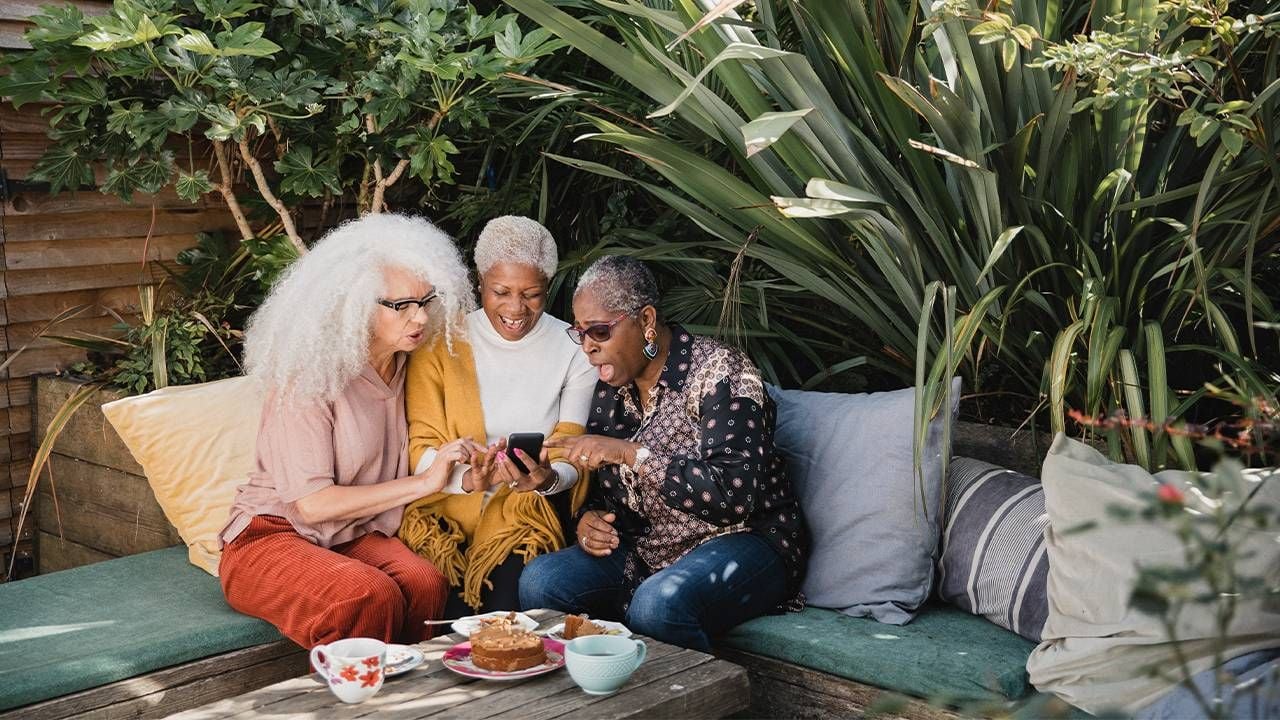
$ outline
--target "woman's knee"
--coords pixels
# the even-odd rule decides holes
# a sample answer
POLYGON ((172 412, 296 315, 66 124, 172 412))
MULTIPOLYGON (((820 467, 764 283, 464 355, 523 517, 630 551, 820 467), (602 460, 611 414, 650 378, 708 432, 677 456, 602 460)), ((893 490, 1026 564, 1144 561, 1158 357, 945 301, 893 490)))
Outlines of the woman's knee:
POLYGON ((438 597, 442 600, 447 595, 449 586, 448 581, 437 567, 426 559, 417 556, 413 556, 396 562, 389 570, 389 574, 401 587, 406 597, 438 597))
POLYGON ((558 553, 551 553, 538 556, 525 565, 519 577, 518 592, 521 609, 533 609, 556 606, 560 599, 558 591, 566 583, 560 570, 562 563, 557 557, 558 553))
POLYGON ((325 610, 312 620, 306 633, 312 646, 349 637, 369 637, 391 642, 402 627, 406 608, 405 595, 395 581, 384 573, 372 568, 362 572, 358 571, 347 576, 341 584, 331 584, 326 590, 331 596, 325 610))
POLYGON ((627 611, 628 624, 635 623, 641 626, 650 628, 664 626, 671 623, 697 623, 696 614, 691 611, 681 597, 679 584, 672 578, 665 578, 659 575, 650 578, 641 584, 633 595, 627 611))
POLYGON ((350 601, 362 603, 371 608, 377 608, 379 612, 384 612, 398 616, 403 615, 406 605, 406 593, 388 574, 371 568, 370 572, 362 574, 358 581, 360 587, 350 601))
POLYGON ((708 642, 697 611, 691 604, 688 596, 680 592, 681 588, 676 579, 659 575, 653 577, 641 584, 632 597, 626 613, 626 624, 632 631, 679 646, 702 650, 707 650, 708 642))

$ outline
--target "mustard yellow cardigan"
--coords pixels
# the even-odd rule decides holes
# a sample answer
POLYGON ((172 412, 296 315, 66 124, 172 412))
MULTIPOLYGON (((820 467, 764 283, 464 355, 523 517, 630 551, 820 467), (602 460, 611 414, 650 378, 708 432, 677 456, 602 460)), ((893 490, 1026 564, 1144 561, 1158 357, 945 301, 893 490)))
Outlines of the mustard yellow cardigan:
MULTIPOLYGON (((480 607, 482 587, 493 587, 487 576, 513 552, 523 557, 525 563, 540 554, 561 549, 566 542, 555 512, 548 499, 533 492, 514 492, 501 484, 486 503, 482 492, 463 494, 436 493, 413 502, 406 508, 398 535, 409 548, 430 561, 444 574, 452 586, 462 588, 461 599, 473 608, 480 607), (466 551, 460 549, 465 539, 466 551)), ((470 345, 455 337, 451 353, 443 338, 410 354, 406 379, 406 412, 409 428, 409 462, 414 470, 426 450, 465 436, 485 445, 487 440, 474 358, 470 345)), ((571 504, 575 514, 586 496, 589 473, 579 466, 579 480, 571 490, 571 504)), ((551 438, 582 434, 583 426, 562 421, 554 427, 551 438)), ((551 460, 567 461, 563 450, 551 449, 551 460)))

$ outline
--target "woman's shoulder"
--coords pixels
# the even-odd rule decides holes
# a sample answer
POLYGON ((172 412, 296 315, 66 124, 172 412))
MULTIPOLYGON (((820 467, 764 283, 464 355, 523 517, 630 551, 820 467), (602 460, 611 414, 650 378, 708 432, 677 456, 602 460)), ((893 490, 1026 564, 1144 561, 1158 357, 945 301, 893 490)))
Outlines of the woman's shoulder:
POLYGON ((755 364, 743 350, 722 340, 703 335, 685 333, 689 336, 690 357, 691 366, 698 368, 711 366, 723 373, 722 377, 731 374, 740 374, 745 372, 758 374, 755 364))
POLYGON ((549 313, 544 312, 541 320, 547 324, 547 329, 557 331, 568 341, 568 337, 563 332, 571 324, 549 313))
POLYGON ((738 347, 717 339, 700 335, 690 335, 688 343, 690 357, 688 381, 699 396, 711 395, 721 384, 727 384, 730 396, 752 398, 763 404, 764 389, 762 377, 758 368, 746 353, 738 347))
MULTIPOLYGON (((271 387, 263 384, 263 400, 260 423, 264 428, 277 425, 288 428, 292 423, 306 423, 315 421, 332 422, 337 401, 318 397, 301 398, 295 393, 290 393, 278 387, 271 387)), ((340 394, 344 396, 349 392, 351 383, 340 394)))

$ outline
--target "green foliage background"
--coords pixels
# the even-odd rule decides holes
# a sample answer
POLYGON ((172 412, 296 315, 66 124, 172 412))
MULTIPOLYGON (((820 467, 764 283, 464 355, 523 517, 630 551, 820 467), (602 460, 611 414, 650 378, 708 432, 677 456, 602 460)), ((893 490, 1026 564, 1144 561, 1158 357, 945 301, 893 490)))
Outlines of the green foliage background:
MULTIPOLYGON (((1213 402, 1211 382, 1275 404, 1280 353, 1274 301, 1280 224, 1276 3, 1047 2, 1024 0, 988 5, 956 0, 925 6, 836 1, 719 3, 715 12, 691 0, 664 3, 507 0, 507 4, 556 34, 649 99, 642 119, 583 107, 595 130, 578 144, 610 146, 624 162, 589 160, 571 151, 558 160, 614 179, 631 177, 662 204, 678 210, 698 231, 676 239, 636 236, 607 248, 652 257, 671 275, 671 314, 719 330, 747 346, 773 376, 818 387, 844 371, 873 388, 914 383, 926 390, 924 414, 943 405, 943 377, 960 372, 972 396, 1004 398, 995 408, 1005 422, 1039 418, 1065 430, 1069 408, 1093 415, 1121 412, 1135 418, 1210 420, 1230 408, 1213 402), (636 157, 659 177, 634 177, 627 163, 636 157)), ((1155 424, 1107 433, 1113 454, 1152 467, 1195 464, 1192 445, 1155 424)))

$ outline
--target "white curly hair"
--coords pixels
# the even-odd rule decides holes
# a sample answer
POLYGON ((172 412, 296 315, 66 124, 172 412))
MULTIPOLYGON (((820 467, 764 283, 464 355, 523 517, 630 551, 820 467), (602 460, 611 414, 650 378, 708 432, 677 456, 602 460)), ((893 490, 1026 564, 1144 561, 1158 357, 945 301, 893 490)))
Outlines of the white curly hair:
POLYGON ((377 302, 384 289, 384 272, 395 267, 432 285, 439 296, 429 307, 424 342, 429 343, 442 332, 451 350, 454 334, 462 332, 463 315, 476 308, 466 269, 452 239, 424 218, 385 213, 367 215, 333 229, 283 274, 265 301, 248 322, 245 343, 246 373, 258 377, 280 402, 297 403, 335 400, 369 361, 369 348, 377 302))
POLYGON ((496 264, 506 262, 528 265, 542 272, 548 281, 554 276, 558 265, 558 253, 556 243, 550 231, 541 224, 528 217, 509 215, 495 218, 486 223, 477 240, 474 255, 477 271, 482 275, 496 264))

